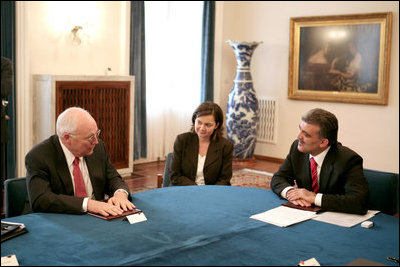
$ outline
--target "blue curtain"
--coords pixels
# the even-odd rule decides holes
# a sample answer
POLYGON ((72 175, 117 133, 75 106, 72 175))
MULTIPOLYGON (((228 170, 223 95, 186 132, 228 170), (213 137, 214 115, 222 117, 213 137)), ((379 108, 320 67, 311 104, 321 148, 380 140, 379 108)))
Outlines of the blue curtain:
POLYGON ((144 1, 131 1, 131 27, 130 31, 131 35, 130 42, 130 75, 135 75, 135 90, 134 125, 134 159, 138 159, 147 156, 147 147, 146 124, 146 83, 145 60, 145 30, 144 1))
POLYGON ((202 66, 201 81, 201 102, 208 101, 213 101, 214 89, 214 48, 215 14, 215 1, 204 1, 203 14, 203 19, 202 42, 202 49, 201 62, 202 66))
MULTIPOLYGON (((9 59, 13 62, 14 78, 14 87, 8 97, 7 115, 10 117, 7 124, 8 128, 8 140, 6 146, 6 152, 5 173, 0 175, 6 178, 11 178, 15 177, 16 161, 16 143, 15 145, 16 135, 15 131, 16 127, 15 96, 15 1, 1 1, 1 56, 5 57, 9 59)), ((3 164, 3 161, 0 163, 3 164)))

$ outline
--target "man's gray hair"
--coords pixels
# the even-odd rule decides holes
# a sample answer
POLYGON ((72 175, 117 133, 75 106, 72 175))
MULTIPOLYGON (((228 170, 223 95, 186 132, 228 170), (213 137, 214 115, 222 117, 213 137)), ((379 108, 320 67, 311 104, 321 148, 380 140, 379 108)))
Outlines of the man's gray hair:
POLYGON ((56 124, 56 131, 57 135, 61 138, 66 132, 70 133, 74 133, 76 131, 78 123, 78 116, 74 116, 76 115, 76 111, 84 112, 85 113, 90 117, 92 117, 88 111, 82 108, 78 107, 71 107, 65 110, 58 116, 56 124))

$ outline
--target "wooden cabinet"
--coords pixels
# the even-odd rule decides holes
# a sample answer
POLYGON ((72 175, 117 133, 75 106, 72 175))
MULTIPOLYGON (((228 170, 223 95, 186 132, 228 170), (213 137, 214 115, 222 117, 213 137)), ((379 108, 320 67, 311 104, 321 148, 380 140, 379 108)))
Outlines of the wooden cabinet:
POLYGON ((110 159, 121 175, 127 174, 131 174, 133 167, 133 137, 134 77, 130 76, 81 76, 47 75, 34 75, 34 98, 36 111, 34 117, 34 133, 36 138, 35 143, 40 142, 55 132, 55 127, 56 119, 60 113, 68 107, 77 106, 88 110, 96 121, 101 132, 100 138, 104 141, 108 151, 110 159))

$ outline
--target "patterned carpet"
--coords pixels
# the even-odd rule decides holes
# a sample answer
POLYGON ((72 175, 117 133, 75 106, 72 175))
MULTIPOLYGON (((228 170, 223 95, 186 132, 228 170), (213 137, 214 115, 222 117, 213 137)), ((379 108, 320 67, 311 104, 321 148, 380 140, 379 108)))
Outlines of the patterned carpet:
POLYGON ((234 171, 233 174, 231 181, 231 185, 234 186, 247 187, 265 189, 271 189, 270 185, 271 179, 273 174, 271 173, 257 170, 249 169, 242 169, 240 170, 234 171))
MULTIPOLYGON (((231 185, 234 186, 247 187, 265 189, 271 189, 270 184, 273 173, 250 169, 241 169, 233 172, 231 181, 231 185)), ((138 193, 144 191, 151 190, 157 188, 154 186, 139 186, 141 187, 136 187, 132 193, 138 193)))
POLYGON ((156 186, 153 186, 148 185, 144 186, 138 186, 133 189, 133 191, 131 188, 131 194, 133 193, 137 193, 150 190, 156 189, 156 186))

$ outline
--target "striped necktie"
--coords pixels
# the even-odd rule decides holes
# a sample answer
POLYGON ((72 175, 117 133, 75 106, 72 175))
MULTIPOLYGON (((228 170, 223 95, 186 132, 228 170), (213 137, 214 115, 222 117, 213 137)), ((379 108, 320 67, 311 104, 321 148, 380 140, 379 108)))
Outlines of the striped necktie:
POLYGON ((81 171, 79 167, 79 158, 77 157, 76 156, 73 165, 73 171, 75 187, 75 196, 80 197, 87 197, 87 195, 85 185, 81 171))
POLYGON ((310 160, 311 173, 312 181, 312 189, 314 193, 318 193, 319 191, 318 179, 317 168, 317 164, 313 157, 311 157, 310 160))

